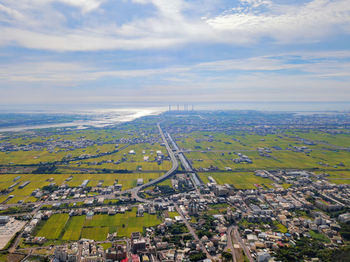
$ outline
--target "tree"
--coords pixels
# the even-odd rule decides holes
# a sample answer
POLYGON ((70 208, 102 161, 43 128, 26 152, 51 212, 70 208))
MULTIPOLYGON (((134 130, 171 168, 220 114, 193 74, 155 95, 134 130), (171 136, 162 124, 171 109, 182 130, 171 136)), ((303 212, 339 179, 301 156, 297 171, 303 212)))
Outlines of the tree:
POLYGON ((223 261, 233 261, 233 258, 231 253, 227 252, 223 252, 222 255, 223 261))

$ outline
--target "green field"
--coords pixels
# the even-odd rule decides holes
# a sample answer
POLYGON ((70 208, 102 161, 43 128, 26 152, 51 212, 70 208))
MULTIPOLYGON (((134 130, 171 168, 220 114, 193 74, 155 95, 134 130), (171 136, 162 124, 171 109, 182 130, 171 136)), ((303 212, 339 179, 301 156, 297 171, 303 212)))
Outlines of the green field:
POLYGON ((343 163, 347 169, 350 165, 350 152, 339 146, 349 146, 350 134, 339 134, 333 135, 320 132, 298 132, 292 130, 277 134, 259 135, 253 132, 244 132, 236 131, 229 134, 218 132, 195 132, 184 135, 177 135, 176 139, 180 147, 192 151, 185 154, 195 169, 204 168, 216 167, 220 170, 225 170, 225 167, 229 167, 234 170, 251 171, 258 169, 312 169, 317 168, 319 169, 336 170, 343 167, 338 164, 343 163), (234 163, 233 160, 238 158, 237 153, 241 153, 247 155, 253 162, 252 164, 242 163, 234 163), (260 156, 257 148, 267 148, 271 151, 268 156, 260 156), (293 147, 305 147, 312 152, 295 152, 293 147), (311 145, 305 144, 301 139, 306 139, 315 143, 311 145))
POLYGON ((68 174, 62 174, 58 175, 52 174, 42 174, 38 175, 34 174, 5 174, 7 175, 0 174, 0 190, 6 189, 10 186, 14 184, 13 179, 18 176, 22 177, 16 182, 21 182, 16 186, 15 186, 13 191, 7 195, 2 195, 0 198, 0 203, 7 199, 8 195, 14 195, 14 198, 10 199, 7 203, 11 204, 12 203, 17 203, 17 201, 22 200, 26 202, 30 201, 35 202, 36 198, 30 196, 34 190, 50 184, 51 182, 48 181, 48 179, 53 178, 53 182, 56 182, 57 186, 63 184, 64 180, 71 176, 68 174), (30 181, 31 183, 26 186, 22 189, 19 189, 18 186, 25 181, 30 181))
POLYGON ((349 133, 345 134, 329 134, 324 132, 318 131, 303 132, 297 131, 293 131, 288 133, 303 138, 322 143, 330 144, 335 146, 344 147, 350 147, 350 135, 349 133))
POLYGON ((106 240, 108 233, 112 233, 117 232, 117 237, 130 237, 132 232, 142 232, 144 227, 149 227, 157 225, 162 222, 156 215, 152 215, 145 213, 143 217, 136 217, 136 208, 131 209, 133 210, 122 214, 111 215, 101 214, 96 214, 90 219, 88 219, 84 216, 74 216, 69 218, 68 214, 55 214, 44 224, 37 234, 37 236, 42 236, 48 239, 59 239, 69 241, 75 241, 84 238, 93 239, 97 241, 102 241, 106 240))
POLYGON ((123 236, 129 237, 132 232, 142 231, 144 227, 149 227, 157 225, 162 222, 154 215, 150 215, 145 212, 144 217, 136 217, 136 207, 131 212, 127 212, 124 214, 117 214, 113 216, 105 215, 102 214, 96 215, 90 220, 86 220, 84 227, 105 227, 109 228, 109 233, 117 232, 118 237, 125 237, 123 236))
POLYGON ((126 148, 116 153, 100 157, 83 160, 75 161, 70 164, 71 167, 89 168, 96 168, 103 169, 101 168, 114 169, 120 169, 137 170, 139 166, 144 170, 167 170, 171 168, 171 161, 164 161, 160 165, 155 161, 157 156, 156 151, 159 150, 166 156, 168 156, 168 154, 165 147, 161 146, 159 144, 139 143, 140 144, 130 145, 126 148), (105 161, 113 162, 122 161, 119 163, 99 163, 105 161), (135 155, 129 154, 130 149, 135 151, 135 155), (149 156, 149 161, 144 161, 144 156, 149 156))
POLYGON ((109 227, 84 227, 83 229, 82 227, 81 238, 92 239, 93 239, 96 241, 102 241, 106 240, 107 236, 109 232, 109 227))
POLYGON ((252 164, 242 163, 234 163, 232 160, 239 157, 234 154, 229 155, 228 153, 210 152, 203 153, 197 152, 186 153, 187 158, 191 161, 194 168, 208 168, 212 166, 218 167, 220 170, 224 170, 226 166, 236 170, 245 170, 268 169, 276 169, 281 168, 292 169, 296 168, 300 169, 304 168, 309 169, 316 168, 323 169, 326 167, 320 164, 320 162, 327 164, 327 169, 336 170, 340 167, 333 167, 342 162, 346 167, 350 167, 350 152, 344 151, 335 152, 333 151, 313 151, 308 154, 302 152, 284 151, 273 151, 270 153, 271 157, 260 156, 257 151, 241 152, 248 156, 253 162, 252 164))
POLYGON ((275 227, 276 226, 278 231, 282 233, 287 233, 288 232, 288 228, 282 224, 280 223, 275 223, 275 227))
POLYGON ((70 218, 67 224, 62 240, 79 240, 80 238, 81 233, 81 229, 83 226, 85 222, 85 216, 75 216, 70 218))
POLYGON ((172 212, 166 212, 168 213, 168 217, 173 219, 176 217, 174 216, 179 216, 179 213, 176 211, 172 212))
POLYGON ((250 173, 238 173, 223 172, 219 173, 199 173, 200 178, 201 178, 204 183, 209 183, 208 176, 212 176, 216 181, 219 185, 228 184, 233 185, 235 188, 240 189, 256 189, 256 185, 264 185, 267 187, 272 187, 272 185, 273 181, 269 179, 256 176, 250 173))
POLYGON ((184 135, 174 135, 179 146, 184 149, 197 150, 205 150, 209 147, 213 150, 234 151, 236 152, 242 150, 254 150, 259 147, 279 147, 283 149, 293 146, 301 146, 305 145, 301 139, 305 139, 314 143, 313 145, 307 145, 308 148, 313 149, 332 149, 342 147, 350 147, 350 134, 330 134, 319 131, 302 132, 298 130, 290 130, 275 134, 259 135, 253 132, 249 132, 235 131, 228 134, 221 132, 194 132, 184 135))
POLYGON ((221 204, 212 204, 208 205, 208 210, 205 211, 205 214, 211 215, 220 214, 226 214, 228 206, 232 210, 233 208, 228 205, 229 204, 223 203, 221 204))
POLYGON ((326 172, 330 175, 327 177, 326 177, 331 183, 340 184, 350 184, 350 171, 333 171, 331 172, 326 172))
POLYGON ((14 187, 14 191, 6 195, 2 195, 0 198, 0 203, 4 201, 8 198, 8 195, 14 195, 14 198, 10 199, 7 203, 16 203, 20 200, 27 202, 34 202, 38 199, 31 197, 31 193, 35 190, 43 187, 53 182, 60 186, 64 183, 66 179, 72 176, 72 180, 65 183, 71 187, 79 187, 85 179, 91 180, 87 186, 96 186, 99 182, 103 180, 103 187, 109 186, 114 184, 116 179, 118 179, 118 183, 123 185, 122 189, 125 190, 135 187, 138 178, 143 178, 144 182, 145 183, 162 175, 162 173, 136 173, 114 174, 107 174, 12 174, 0 175, 0 190, 6 189, 10 186, 14 184, 13 179, 20 175, 21 177, 18 181, 21 183, 14 187), (25 181, 30 181, 32 182, 22 189, 19 189, 18 186, 25 181), (52 182, 47 180, 53 178, 52 182))
POLYGON ((46 221, 44 225, 37 234, 37 236, 44 237, 47 239, 57 239, 60 237, 61 233, 65 226, 69 218, 69 214, 54 214, 46 221))
POLYGON ((323 241, 321 242, 329 243, 331 242, 329 238, 323 234, 321 233, 310 230, 309 229, 309 233, 312 238, 316 240, 323 241))
POLYGON ((48 150, 44 149, 40 151, 22 151, 4 152, 0 152, 0 164, 10 164, 8 163, 17 164, 36 164, 48 162, 60 161, 70 153, 72 157, 79 156, 85 154, 95 155, 101 153, 110 152, 114 150, 114 145, 110 144, 105 144, 100 146, 96 145, 87 147, 86 148, 76 149, 73 151, 65 152, 58 149, 51 153, 48 150))

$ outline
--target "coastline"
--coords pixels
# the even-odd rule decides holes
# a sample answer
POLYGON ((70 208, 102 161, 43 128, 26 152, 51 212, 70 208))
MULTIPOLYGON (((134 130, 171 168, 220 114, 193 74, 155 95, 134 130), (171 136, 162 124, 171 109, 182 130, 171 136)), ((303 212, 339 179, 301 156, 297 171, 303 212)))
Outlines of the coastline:
MULTIPOLYGON (((91 120, 75 120, 70 122, 60 123, 41 124, 33 125, 21 125, 8 127, 4 127, 0 128, 0 132, 18 132, 22 131, 39 129, 52 128, 66 128, 85 129, 91 127, 100 128, 108 126, 111 126, 126 122, 129 122, 142 117, 152 115, 157 115, 165 111, 158 108, 141 108, 129 109, 123 108, 125 109, 99 109, 91 110, 87 111, 75 112, 75 114, 84 116, 86 119, 86 115, 91 115, 91 120)), ((32 114, 32 112, 25 113, 25 112, 21 114, 32 114)), ((60 113, 60 115, 65 115, 65 113, 60 113)), ((45 113, 49 115, 54 113, 45 113)))

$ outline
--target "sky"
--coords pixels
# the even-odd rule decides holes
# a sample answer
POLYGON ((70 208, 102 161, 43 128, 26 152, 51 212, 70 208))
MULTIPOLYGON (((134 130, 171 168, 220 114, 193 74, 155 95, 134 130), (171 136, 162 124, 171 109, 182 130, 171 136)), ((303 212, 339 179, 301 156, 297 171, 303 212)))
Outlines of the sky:
POLYGON ((264 101, 350 101, 350 0, 127 0, 0 0, 0 105, 47 104, 132 103, 148 103, 264 101))

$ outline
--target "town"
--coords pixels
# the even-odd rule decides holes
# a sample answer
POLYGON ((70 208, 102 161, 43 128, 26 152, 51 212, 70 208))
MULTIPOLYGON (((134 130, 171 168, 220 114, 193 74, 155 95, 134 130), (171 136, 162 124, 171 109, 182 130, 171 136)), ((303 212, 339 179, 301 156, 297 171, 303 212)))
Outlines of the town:
POLYGON ((28 259, 40 261, 251 261, 331 261, 332 257, 349 257, 350 213, 350 179, 349 162, 350 148, 349 117, 340 113, 336 118, 327 115, 267 114, 255 112, 222 112, 170 111, 157 116, 142 118, 112 129, 91 131, 49 130, 45 134, 33 132, 5 134, 0 143, 3 158, 1 168, 1 206, 0 229, 2 256, 17 261, 28 259), (29 151, 31 158, 16 159, 11 154, 23 153, 25 157, 29 151))

